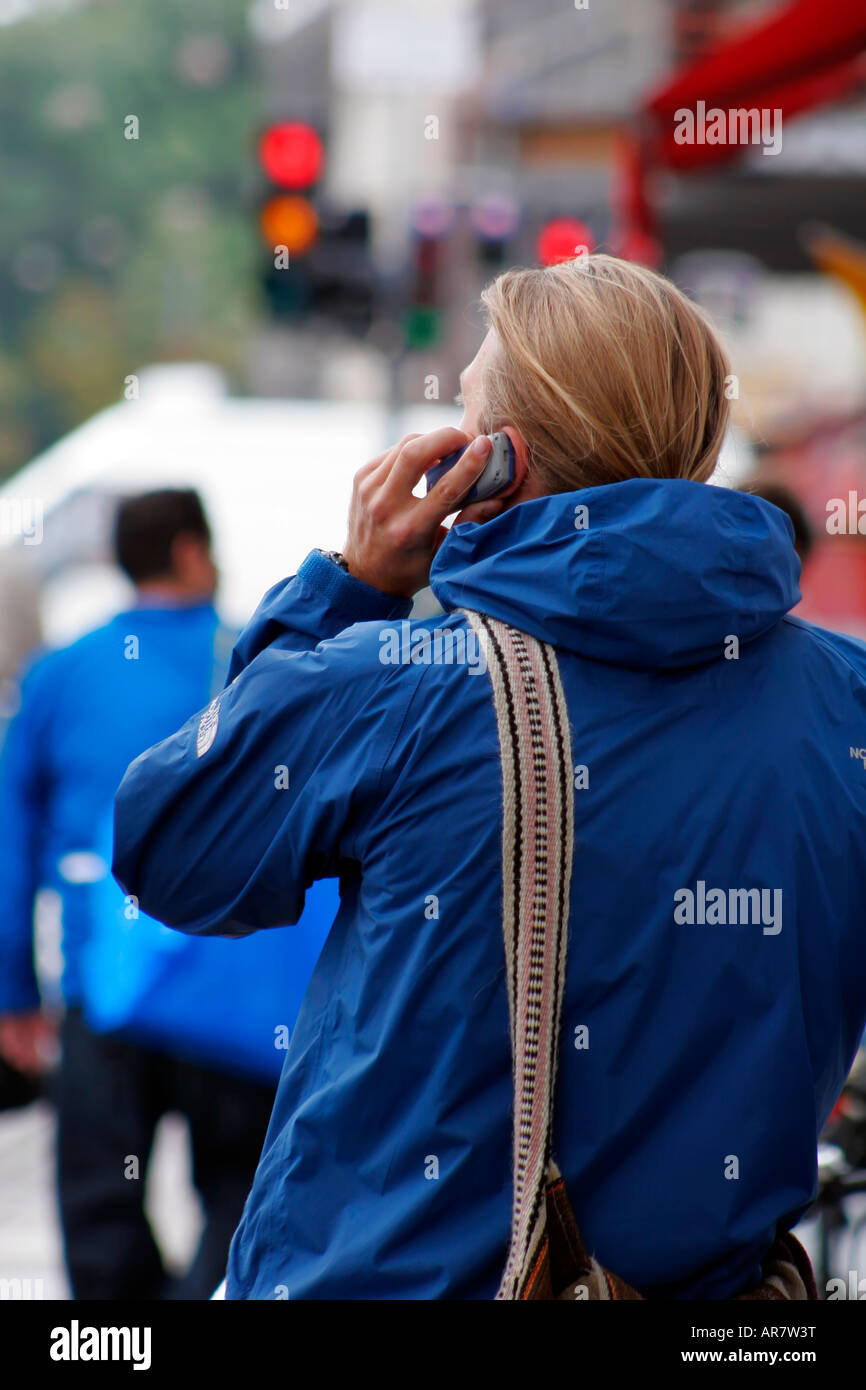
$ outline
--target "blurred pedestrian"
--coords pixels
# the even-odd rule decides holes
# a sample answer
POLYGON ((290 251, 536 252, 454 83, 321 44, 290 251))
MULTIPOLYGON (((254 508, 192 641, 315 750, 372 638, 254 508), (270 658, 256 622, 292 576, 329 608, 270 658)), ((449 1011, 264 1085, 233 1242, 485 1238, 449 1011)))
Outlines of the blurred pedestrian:
POLYGON ((199 497, 193 490, 163 490, 126 499, 118 508, 115 537, 117 560, 136 588, 136 606, 65 648, 35 658, 22 681, 20 709, 7 732, 0 767, 0 1050, 17 1069, 32 1074, 44 1066, 55 1024, 42 1008, 34 968, 32 927, 35 891, 42 885, 57 888, 63 904, 63 992, 66 1008, 60 1027, 61 1059, 57 1081, 59 1201, 70 1284, 77 1299, 206 1298, 223 1276, 228 1243, 247 1194, 274 1100, 272 1086, 147 1047, 133 1036, 95 1033, 85 1013, 84 958, 91 930, 83 884, 100 869, 93 856, 118 783, 129 760, 206 701, 223 680, 232 639, 220 623, 213 602, 216 580, 209 526, 199 497), (181 1112, 189 1122, 195 1183, 204 1208, 204 1230, 193 1265, 182 1280, 169 1280, 143 1208, 145 1175, 157 1121, 168 1110, 181 1112))
POLYGON ((788 487, 773 481, 761 481, 745 485, 743 491, 751 495, 760 497, 778 508, 786 514, 791 522, 794 534, 794 547, 803 569, 814 547, 814 529, 803 506, 797 496, 788 487))
MULTIPOLYGON (((758 497, 708 485, 728 425, 727 357, 700 311, 662 276, 603 254, 543 268, 505 272, 485 292, 490 331, 462 379, 462 424, 402 440, 358 471, 343 555, 312 552, 295 576, 272 588, 236 646, 228 685, 214 708, 132 764, 117 795, 115 874, 149 911, 189 933, 241 933, 297 918, 305 883, 340 866, 343 903, 308 989, 279 1088, 269 1135, 229 1260, 227 1298, 415 1298, 575 1297, 551 1266, 578 1246, 540 1244, 544 1221, 565 1220, 568 1193, 588 1252, 640 1294, 681 1299, 815 1294, 807 1257, 788 1233, 816 1192, 816 1137, 840 1090, 866 1020, 866 779, 860 753, 866 716, 866 646, 786 616, 800 598, 790 520, 758 497), (449 532, 443 527, 493 458, 495 496, 466 504, 449 532), (411 596, 429 581, 445 613, 410 622, 411 596), (434 464, 474 442, 423 498, 412 492, 434 464), (291 789, 275 797, 263 770, 289 757, 291 789), (492 432, 508 435, 513 456, 493 453, 492 432), (209 746, 195 756, 198 726, 209 746)), ((608 1298, 613 1284, 592 1264, 581 1287, 608 1298)))

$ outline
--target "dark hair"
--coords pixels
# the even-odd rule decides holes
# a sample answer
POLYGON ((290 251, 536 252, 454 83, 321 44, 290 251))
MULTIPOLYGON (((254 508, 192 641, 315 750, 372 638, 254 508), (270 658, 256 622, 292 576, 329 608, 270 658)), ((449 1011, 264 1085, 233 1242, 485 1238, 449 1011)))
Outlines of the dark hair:
POLYGON ((814 545, 814 530, 803 506, 791 490, 782 484, 769 481, 747 485, 744 490, 774 505, 788 515, 794 528, 794 544, 801 561, 805 561, 814 545))
POLYGON ((195 535, 210 545, 211 533, 200 497, 194 489, 182 490, 165 489, 127 498, 120 503, 115 519, 114 534, 115 553, 118 563, 135 584, 172 574, 172 545, 179 535, 195 535))

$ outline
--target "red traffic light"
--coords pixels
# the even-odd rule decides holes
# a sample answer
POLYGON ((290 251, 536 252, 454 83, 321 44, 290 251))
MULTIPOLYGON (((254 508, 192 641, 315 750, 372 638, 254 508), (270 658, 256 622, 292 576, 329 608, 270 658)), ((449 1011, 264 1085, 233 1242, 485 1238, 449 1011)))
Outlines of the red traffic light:
POLYGON ((548 266, 589 254, 594 250, 594 240, 588 227, 581 221, 571 218, 557 218, 548 223, 542 230, 538 239, 537 248, 538 259, 543 266, 548 266))
POLYGON ((303 123, 284 122, 267 128, 260 138, 258 150, 260 162, 264 171, 270 180, 281 187, 293 189, 305 189, 319 180, 324 162, 324 149, 319 135, 314 128, 303 123))

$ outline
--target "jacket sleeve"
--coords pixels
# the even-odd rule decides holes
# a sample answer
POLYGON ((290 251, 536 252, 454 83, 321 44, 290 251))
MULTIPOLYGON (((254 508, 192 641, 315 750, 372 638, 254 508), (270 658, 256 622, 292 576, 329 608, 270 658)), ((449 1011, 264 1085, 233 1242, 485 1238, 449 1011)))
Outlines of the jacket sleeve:
POLYGON ((41 833, 46 807, 46 772, 42 764, 45 745, 45 726, 49 693, 42 662, 34 665, 20 683, 20 707, 8 726, 0 757, 0 1013, 24 1011, 39 1008, 40 998, 34 966, 33 917, 35 895, 39 885, 41 833))
POLYGON ((227 687, 203 713, 194 716, 178 733, 143 754, 129 768, 115 798, 114 873, 124 889, 151 917, 190 933, 238 936, 265 927, 297 922, 303 910, 305 890, 315 879, 338 874, 340 861, 352 856, 362 812, 377 788, 414 682, 376 660, 378 629, 358 620, 403 618, 411 606, 355 580, 316 551, 293 578, 271 589, 235 646, 227 687))

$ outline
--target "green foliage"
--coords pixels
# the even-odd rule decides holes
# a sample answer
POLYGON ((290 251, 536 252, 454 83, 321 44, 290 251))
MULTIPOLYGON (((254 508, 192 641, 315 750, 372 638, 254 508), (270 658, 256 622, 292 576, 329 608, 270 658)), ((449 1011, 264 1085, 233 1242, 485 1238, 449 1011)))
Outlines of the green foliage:
POLYGON ((124 377, 149 361, 201 355, 232 369, 251 320, 257 246, 245 195, 253 172, 255 100, 247 43, 246 0, 95 0, 55 17, 38 16, 0 30, 0 474, 7 473, 86 416, 121 396, 124 377), (129 116, 137 116, 139 139, 125 139, 129 116))

